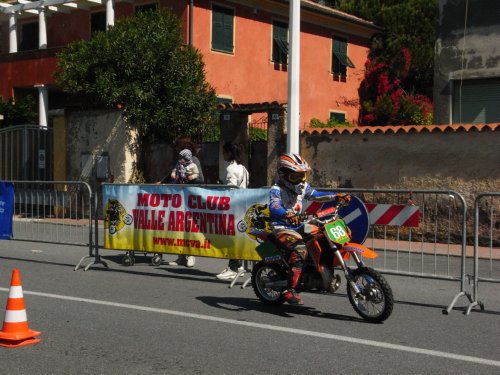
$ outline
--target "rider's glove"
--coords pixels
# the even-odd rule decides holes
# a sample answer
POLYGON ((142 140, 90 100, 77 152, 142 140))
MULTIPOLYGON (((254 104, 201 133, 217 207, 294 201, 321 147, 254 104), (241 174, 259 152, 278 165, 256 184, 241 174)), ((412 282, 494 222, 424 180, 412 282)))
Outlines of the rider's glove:
POLYGON ((286 215, 285 216, 289 223, 293 225, 299 225, 301 221, 301 216, 298 214, 292 211, 287 211, 286 215))
POLYGON ((336 201, 340 203, 346 203, 350 202, 351 198, 352 197, 348 194, 341 193, 337 193, 335 197, 336 201))

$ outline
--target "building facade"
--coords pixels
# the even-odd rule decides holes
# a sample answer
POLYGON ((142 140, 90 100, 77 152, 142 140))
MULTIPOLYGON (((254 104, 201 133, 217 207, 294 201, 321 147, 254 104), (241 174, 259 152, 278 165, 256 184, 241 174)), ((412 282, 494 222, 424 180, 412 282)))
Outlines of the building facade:
MULTIPOLYGON (((103 31, 117 20, 145 10, 161 7, 170 9, 181 18, 185 44, 191 44, 201 51, 206 66, 207 80, 214 87, 221 102, 240 104, 266 102, 286 103, 288 96, 288 36, 289 2, 277 0, 220 0, 216 1, 202 0, 179 1, 175 0, 74 0, 53 0, 33 1, 17 0, 0 4, 0 94, 3 99, 31 94, 38 100, 41 126, 49 125, 51 110, 62 109, 69 105, 67 96, 58 89, 53 74, 57 65, 57 52, 71 41, 89 39, 95 31, 103 31)), ((364 77, 364 65, 369 52, 371 36, 382 30, 372 23, 311 1, 303 0, 301 4, 300 61, 300 122, 302 130, 307 128, 311 119, 316 118, 324 122, 331 118, 357 123, 359 112, 358 88, 364 77)))
POLYGON ((500 121, 500 7, 500 2, 496 0, 439 0, 440 22, 436 46, 434 82, 434 123, 439 124, 459 124, 494 123, 500 121))

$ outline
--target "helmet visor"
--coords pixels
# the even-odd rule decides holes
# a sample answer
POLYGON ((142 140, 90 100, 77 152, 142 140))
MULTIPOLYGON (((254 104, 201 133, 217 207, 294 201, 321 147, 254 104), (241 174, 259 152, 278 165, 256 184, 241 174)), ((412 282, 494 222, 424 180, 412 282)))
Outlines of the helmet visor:
POLYGON ((290 182, 294 184, 299 184, 297 183, 305 182, 307 177, 307 173, 305 172, 293 172, 288 174, 287 173, 286 179, 290 182))

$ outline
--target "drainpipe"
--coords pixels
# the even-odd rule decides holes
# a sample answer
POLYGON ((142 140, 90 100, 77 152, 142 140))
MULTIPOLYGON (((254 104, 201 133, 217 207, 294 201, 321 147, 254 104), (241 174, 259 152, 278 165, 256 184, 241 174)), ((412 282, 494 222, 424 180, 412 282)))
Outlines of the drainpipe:
POLYGON ((189 3, 189 18, 188 22, 189 22, 188 39, 188 43, 191 47, 192 46, 193 40, 193 14, 194 4, 194 0, 190 0, 189 3))

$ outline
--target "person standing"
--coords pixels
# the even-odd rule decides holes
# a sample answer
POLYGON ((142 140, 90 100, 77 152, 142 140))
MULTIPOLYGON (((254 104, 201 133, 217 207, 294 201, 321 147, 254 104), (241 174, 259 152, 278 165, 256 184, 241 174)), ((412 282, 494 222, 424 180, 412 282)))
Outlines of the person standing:
POLYGON ((179 154, 179 159, 176 164, 175 168, 171 171, 171 178, 174 184, 187 184, 192 183, 198 179, 199 173, 198 166, 193 162, 192 158, 192 152, 188 149, 183 149, 179 154))
MULTIPOLYGON (((232 186, 236 186, 239 188, 247 188, 249 183, 249 173, 242 163, 242 159, 243 149, 242 145, 237 143, 228 141, 223 145, 222 150, 223 158, 228 164, 226 168, 226 173, 222 183, 232 186)), ((235 278, 239 271, 243 271, 242 263, 241 260, 235 259, 230 259, 226 268, 216 276, 217 279, 222 280, 231 280, 235 278)))
MULTIPOLYGON (((176 155, 180 155, 182 151, 185 152, 185 155, 189 156, 186 151, 190 151, 191 155, 190 156, 192 162, 196 167, 198 173, 196 178, 192 178, 186 183, 193 184, 204 184, 204 177, 202 169, 201 164, 197 156, 197 147, 190 137, 182 136, 177 139, 174 145, 176 155)), ((180 266, 193 267, 195 264, 195 257, 193 256, 183 254, 179 254, 176 260, 169 262, 168 261, 168 265, 175 266, 180 266)), ((173 176, 170 175, 166 178, 170 178, 173 176)))

